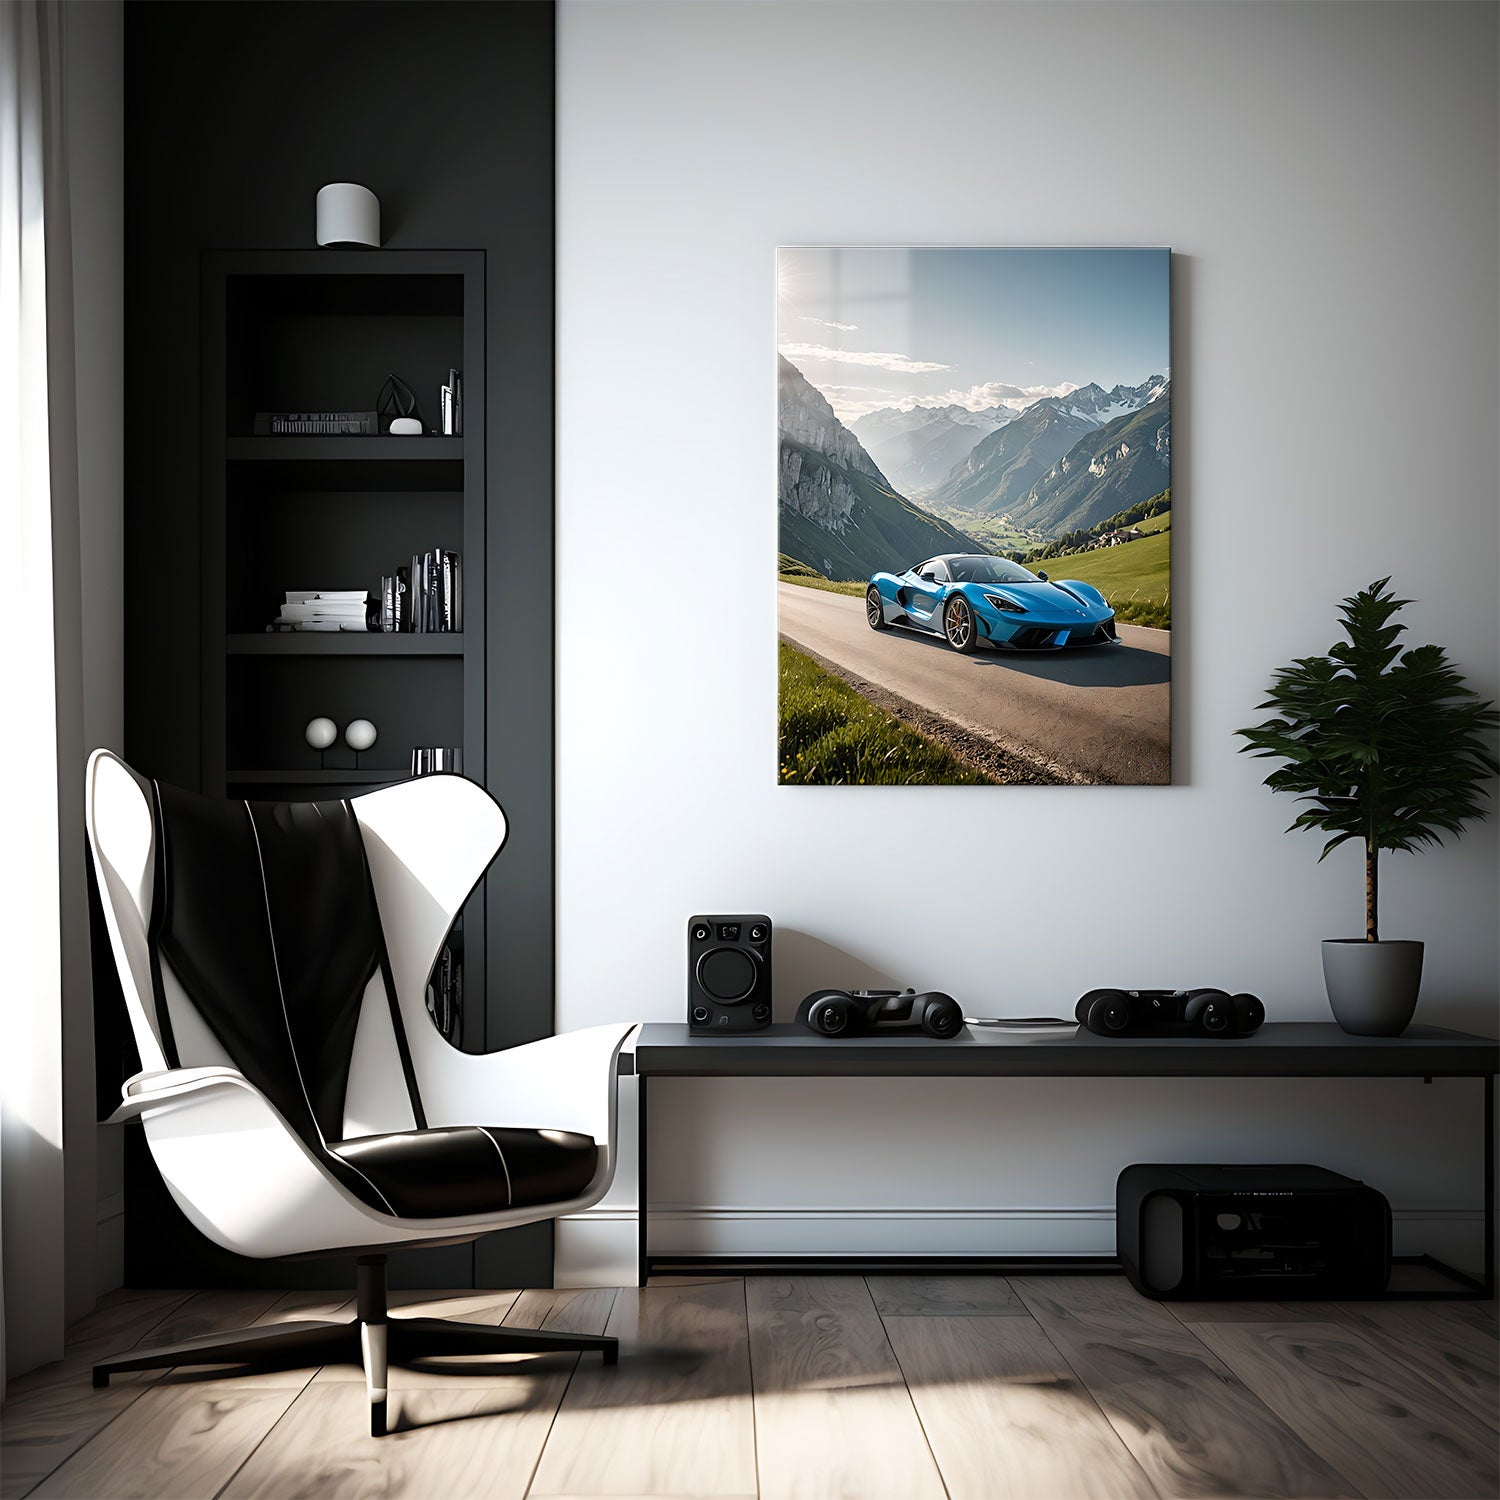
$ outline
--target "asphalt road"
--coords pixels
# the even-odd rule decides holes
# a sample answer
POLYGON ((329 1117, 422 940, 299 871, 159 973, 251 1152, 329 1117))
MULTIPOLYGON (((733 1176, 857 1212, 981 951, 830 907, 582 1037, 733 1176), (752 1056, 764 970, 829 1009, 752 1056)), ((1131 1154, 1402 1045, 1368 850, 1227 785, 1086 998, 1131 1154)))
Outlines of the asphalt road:
POLYGON ((1170 781, 1170 632, 1121 624, 1121 645, 1048 653, 1001 653, 983 647, 971 657, 955 652, 940 638, 897 626, 878 633, 866 624, 863 599, 779 582, 779 629, 782 635, 847 671, 1008 748, 1022 747, 1085 779, 1127 784, 1163 784, 1170 781))

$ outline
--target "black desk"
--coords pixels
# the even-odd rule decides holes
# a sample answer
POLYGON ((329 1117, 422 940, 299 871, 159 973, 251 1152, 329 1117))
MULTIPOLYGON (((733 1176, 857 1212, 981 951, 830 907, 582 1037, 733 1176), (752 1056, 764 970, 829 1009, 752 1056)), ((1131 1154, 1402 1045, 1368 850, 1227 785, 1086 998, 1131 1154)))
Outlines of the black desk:
MULTIPOLYGON (((1500 1065, 1500 1041, 1441 1028, 1415 1025, 1399 1038, 1352 1037, 1332 1023, 1270 1022, 1248 1039, 1106 1039, 1087 1032, 1017 1032, 975 1027, 951 1041, 900 1035, 827 1040, 789 1023, 749 1036, 691 1036, 685 1023, 646 1023, 636 1039, 633 1066, 638 1078, 639 1277, 643 1285, 652 1267, 649 1251, 647 1086, 652 1077, 1218 1077, 1365 1077, 1478 1078, 1484 1081, 1484 1271, 1479 1281, 1427 1257, 1420 1258, 1486 1298, 1494 1295, 1495 1221, 1494 1084, 1500 1065)), ((1025 1270, 1110 1268, 1112 1260, 1025 1261, 1025 1270)), ((879 1269, 918 1269, 917 1261, 881 1256, 879 1269)), ((1018 1270, 1019 1264, 997 1257, 987 1268, 1018 1270)))

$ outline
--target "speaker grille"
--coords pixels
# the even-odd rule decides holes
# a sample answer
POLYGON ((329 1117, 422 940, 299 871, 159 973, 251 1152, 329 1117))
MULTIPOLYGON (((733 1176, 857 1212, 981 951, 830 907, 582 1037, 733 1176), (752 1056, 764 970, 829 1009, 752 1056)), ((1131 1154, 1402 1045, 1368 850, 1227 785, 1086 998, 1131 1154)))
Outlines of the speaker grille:
POLYGON ((1140 1278, 1152 1292, 1171 1292, 1181 1284, 1184 1274, 1184 1218, 1182 1206, 1177 1199, 1161 1191, 1148 1195, 1142 1207, 1141 1219, 1140 1278))
POLYGON ((703 955, 698 964, 698 980, 704 991, 712 998, 722 1003, 736 1003, 748 997, 754 988, 756 979, 756 966, 751 957, 742 950, 733 948, 717 948, 703 955))

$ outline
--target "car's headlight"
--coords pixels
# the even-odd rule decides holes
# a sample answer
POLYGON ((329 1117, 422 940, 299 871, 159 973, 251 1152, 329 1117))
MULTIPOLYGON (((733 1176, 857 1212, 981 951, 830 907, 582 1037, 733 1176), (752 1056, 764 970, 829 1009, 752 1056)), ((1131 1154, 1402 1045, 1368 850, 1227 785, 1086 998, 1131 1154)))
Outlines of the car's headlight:
POLYGON ((1004 612, 1022 613, 1026 612, 1025 607, 1009 598, 998 594, 984 593, 983 598, 991 607, 1004 612))

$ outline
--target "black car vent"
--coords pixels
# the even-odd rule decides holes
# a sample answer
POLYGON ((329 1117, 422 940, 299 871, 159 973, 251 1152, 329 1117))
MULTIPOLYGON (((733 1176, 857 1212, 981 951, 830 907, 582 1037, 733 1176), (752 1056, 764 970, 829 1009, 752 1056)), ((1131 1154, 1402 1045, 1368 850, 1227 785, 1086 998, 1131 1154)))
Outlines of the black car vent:
POLYGON ((1010 638, 1010 644, 1019 649, 1039 649, 1050 642, 1055 632, 1051 630, 1040 627, 1027 627, 1010 638))

